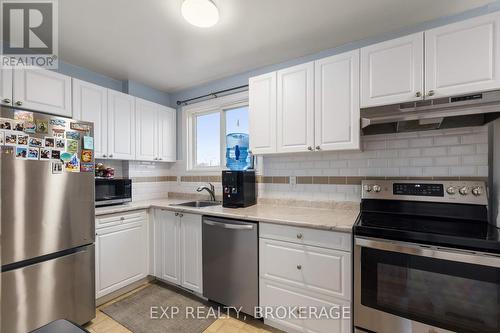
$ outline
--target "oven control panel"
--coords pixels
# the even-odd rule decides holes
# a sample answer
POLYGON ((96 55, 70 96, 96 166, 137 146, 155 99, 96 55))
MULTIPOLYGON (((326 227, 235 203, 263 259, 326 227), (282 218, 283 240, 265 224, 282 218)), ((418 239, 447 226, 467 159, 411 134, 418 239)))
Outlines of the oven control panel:
POLYGON ((451 180, 441 181, 434 181, 390 180, 362 180, 362 199, 369 199, 403 200, 414 201, 446 202, 487 205, 486 183, 481 181, 455 181, 451 180))

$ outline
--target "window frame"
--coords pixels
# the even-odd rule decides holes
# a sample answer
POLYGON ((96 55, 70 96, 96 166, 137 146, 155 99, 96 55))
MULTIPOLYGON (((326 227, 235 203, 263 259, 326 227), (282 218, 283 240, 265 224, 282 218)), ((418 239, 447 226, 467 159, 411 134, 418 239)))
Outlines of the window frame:
POLYGON ((246 91, 193 104, 183 107, 183 114, 185 118, 186 140, 185 150, 186 154, 186 172, 219 172, 227 168, 225 167, 226 135, 226 122, 225 111, 241 107, 249 107, 248 96, 248 91, 246 91), (207 114, 219 113, 220 119, 220 157, 219 166, 207 167, 202 167, 196 164, 196 152, 197 124, 196 120, 198 116, 209 115, 207 114))

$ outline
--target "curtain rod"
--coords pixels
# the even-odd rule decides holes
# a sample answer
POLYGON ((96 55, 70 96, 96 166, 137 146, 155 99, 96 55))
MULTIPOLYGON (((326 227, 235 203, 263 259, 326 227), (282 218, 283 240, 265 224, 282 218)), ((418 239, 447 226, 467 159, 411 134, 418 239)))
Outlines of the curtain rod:
POLYGON ((241 85, 243 86, 233 87, 235 88, 226 89, 214 92, 204 95, 184 100, 178 101, 176 102, 178 106, 182 105, 186 105, 190 102, 196 100, 205 98, 209 97, 214 98, 220 97, 217 95, 221 94, 236 90, 238 90, 249 87, 247 86, 249 85, 241 85))

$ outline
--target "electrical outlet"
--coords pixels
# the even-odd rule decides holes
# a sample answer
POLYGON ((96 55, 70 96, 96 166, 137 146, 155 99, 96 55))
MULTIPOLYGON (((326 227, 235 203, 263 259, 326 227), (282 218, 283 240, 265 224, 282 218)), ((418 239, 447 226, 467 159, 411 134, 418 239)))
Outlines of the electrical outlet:
POLYGON ((296 184, 296 180, 297 182, 296 176, 291 176, 290 175, 289 180, 290 185, 295 186, 296 184))

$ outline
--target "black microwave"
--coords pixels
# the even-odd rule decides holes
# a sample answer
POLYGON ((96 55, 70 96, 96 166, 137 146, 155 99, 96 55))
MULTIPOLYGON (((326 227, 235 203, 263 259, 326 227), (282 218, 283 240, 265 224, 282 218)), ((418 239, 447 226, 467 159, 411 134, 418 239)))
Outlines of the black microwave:
POLYGON ((103 179, 95 178, 95 203, 96 207, 109 205, 113 205, 120 204, 132 201, 132 183, 131 179, 103 179))

